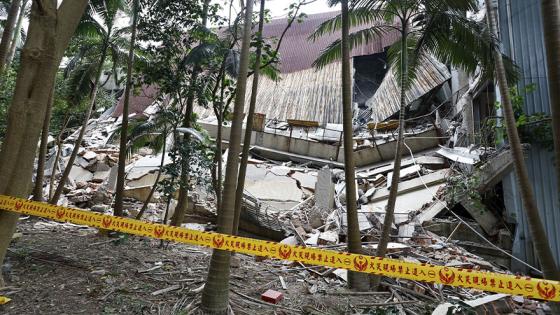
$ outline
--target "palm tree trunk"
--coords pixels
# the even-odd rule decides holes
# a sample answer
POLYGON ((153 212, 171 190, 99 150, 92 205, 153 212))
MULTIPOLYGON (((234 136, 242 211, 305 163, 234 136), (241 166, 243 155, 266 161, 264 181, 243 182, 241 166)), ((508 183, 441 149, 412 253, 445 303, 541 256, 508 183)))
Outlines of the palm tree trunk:
POLYGON ((233 236, 238 234, 239 223, 242 205, 245 180, 251 139, 253 127, 253 116, 254 116, 258 90, 262 52, 262 35, 264 26, 265 10, 265 0, 261 0, 259 15, 258 38, 257 37, 258 45, 256 51, 256 57, 254 67, 252 87, 250 102, 247 117, 242 152, 237 183, 237 187, 235 201, 235 208, 233 230, 233 236))
POLYGON ((133 0, 133 12, 132 31, 129 50, 127 70, 127 76, 124 99, 123 106, 123 115, 121 127, 119 154, 117 177, 117 182, 114 209, 114 215, 122 217, 123 215, 123 197, 125 181, 125 172, 127 153, 128 120, 130 97, 132 86, 132 80, 134 60, 134 51, 136 42, 138 11, 138 0, 133 0))
POLYGON ((70 116, 68 112, 67 112, 63 120, 64 124, 59 133, 56 140, 57 150, 52 169, 50 179, 49 187, 48 200, 50 200, 51 199, 54 192, 54 179, 56 175, 56 172, 59 166, 59 161, 61 153, 62 147, 62 136, 65 132, 70 120, 70 116))
POLYGON ((39 151, 38 163, 35 183, 33 193, 33 200, 40 202, 44 201, 43 190, 44 173, 46 160, 47 156, 48 142, 50 123, 51 116, 53 104, 54 103, 55 85, 53 85, 49 99, 49 101, 43 123, 43 127, 41 137, 41 141, 39 151))
POLYGON ((548 78, 550 101, 550 107, 552 116, 553 136, 555 155, 555 164, 558 187, 560 190, 560 89, 558 88, 560 83, 560 7, 557 1, 541 0, 541 12, 545 12, 542 16, 543 22, 544 40, 546 49, 547 59, 548 78))
MULTIPOLYGON (((408 69, 408 54, 407 50, 408 28, 407 22, 403 20, 401 34, 401 54, 400 101, 399 124, 398 136, 397 140, 393 171, 389 196, 385 214, 383 226, 376 253, 377 257, 384 257, 386 253, 393 221, 394 221, 394 215, 400 175, 401 161, 403 148, 405 124, 406 96, 408 69)), ((381 281, 381 276, 374 276, 372 279, 372 288, 375 292, 379 289, 379 285, 381 281)))
POLYGON ((76 158, 82 142, 84 136, 87 129, 88 123, 94 108, 95 104, 104 62, 106 58, 108 48, 106 43, 105 43, 96 73, 96 75, 92 90, 90 94, 91 100, 85 117, 77 139, 74 144, 74 147, 65 168, 55 192, 49 203, 56 205, 62 193, 66 180, 67 180, 76 158))
MULTIPOLYGON (((219 233, 230 234, 233 232, 233 222, 239 158, 243 117, 249 60, 249 53, 251 37, 251 25, 253 9, 253 0, 247 0, 245 6, 244 29, 240 59, 240 69, 237 80, 237 86, 229 146, 229 149, 222 202, 222 207, 219 211, 217 229, 219 233)), ((211 260, 207 278, 206 284, 202 293, 202 302, 201 306, 204 311, 214 314, 223 314, 227 312, 229 296, 230 253, 222 250, 214 250, 211 260)))
MULTIPOLYGON (((348 252, 362 255, 361 237, 359 227, 356 192, 355 163, 353 157, 353 122, 352 99, 352 82, 350 64, 348 0, 342 0, 341 5, 342 9, 341 13, 342 19, 342 39, 341 43, 342 55, 342 62, 343 124, 344 155, 346 191, 347 234, 348 252)), ((351 289, 355 289, 361 291, 365 291, 369 290, 369 286, 367 274, 363 273, 348 271, 348 284, 351 289)))
MULTIPOLYGON (((184 222, 184 218, 188 207, 188 187, 190 167, 189 162, 189 156, 182 157, 181 168, 180 184, 179 191, 178 202, 171 220, 171 225, 175 226, 179 226, 184 222)), ((191 120, 194 106, 195 96, 194 92, 197 84, 198 84, 198 76, 200 72, 200 67, 195 66, 191 75, 191 83, 190 85, 186 103, 186 110, 183 123, 184 127, 189 128, 192 126, 191 120)), ((204 0, 202 16, 202 25, 207 26, 207 21, 210 0, 204 0)), ((189 142, 190 137, 187 133, 184 137, 183 141, 185 144, 189 142)))
POLYGON ((221 209, 222 191, 222 131, 223 117, 220 113, 217 118, 218 127, 217 131, 216 142, 216 151, 215 155, 216 169, 215 189, 216 199, 216 205, 217 209, 221 209))
MULTIPOLYGON (((7 133, 0 152, 0 194, 23 198, 27 197, 30 187, 36 150, 49 97, 62 56, 75 30, 87 4, 87 0, 64 0, 57 10, 56 3, 48 2, 40 9, 34 1, 32 9, 32 16, 29 28, 29 34, 25 44, 24 51, 34 53, 23 53, 22 57, 13 98, 9 109, 7 133)), ((16 213, 0 210, 0 266, 3 262, 19 217, 16 213)), ((4 281, 0 275, 0 286, 4 286, 4 281)))
POLYGON ((147 209, 148 205, 154 194, 156 190, 163 171, 163 167, 165 162, 166 150, 166 137, 164 133, 164 139, 162 151, 162 156, 158 172, 158 174, 148 196, 145 201, 140 211, 137 215, 135 219, 139 221, 147 209))
POLYGON ((22 1, 23 0, 12 0, 8 14, 5 27, 3 31, 2 36, 0 43, 0 74, 3 73, 4 69, 7 64, 7 59, 11 42, 13 35, 14 29, 16 24, 22 1))
MULTIPOLYGON (((524 210, 526 214, 533 244, 542 267, 543 274, 546 279, 556 280, 560 280, 560 274, 558 270, 548 241, 548 237, 543 226, 530 181, 525 163, 521 144, 516 125, 514 114, 510 97, 508 85, 501 53, 497 48, 494 52, 496 63, 496 75, 502 99, 507 133, 512 152, 512 157, 514 162, 514 166, 518 181, 518 186, 521 192, 524 210)), ((485 0, 489 23, 492 34, 496 34, 496 28, 494 14, 489 0, 485 0)))
POLYGON ((6 65, 9 66, 12 62, 15 55, 15 52, 17 48, 17 44, 20 39, 23 23, 24 18, 27 5, 27 0, 23 0, 19 13, 18 18, 11 42, 7 58, 6 65))

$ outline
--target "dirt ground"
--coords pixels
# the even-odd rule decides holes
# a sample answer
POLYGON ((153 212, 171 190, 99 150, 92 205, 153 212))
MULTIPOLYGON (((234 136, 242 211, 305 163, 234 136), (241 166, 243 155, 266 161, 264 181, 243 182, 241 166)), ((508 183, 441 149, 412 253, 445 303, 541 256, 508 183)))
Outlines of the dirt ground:
MULTIPOLYGON (((62 224, 34 218, 25 218, 18 226, 18 237, 13 241, 3 268, 7 287, 0 288, 0 294, 13 300, 0 308, 0 314, 180 314, 199 313, 200 292, 206 275, 211 253, 209 249, 171 243, 160 246, 160 241, 130 236, 124 236, 112 238, 99 235, 97 230, 69 224, 62 224)), ((331 272, 318 276, 328 270, 315 267, 309 268, 301 265, 272 260, 259 262, 252 256, 236 255, 232 269, 230 303, 232 314, 378 314, 427 314, 436 306, 416 302, 411 306, 392 305, 395 297, 389 291, 381 294, 351 295, 344 287, 344 282, 331 272), (277 305, 268 304, 260 300, 260 295, 268 289, 273 289, 284 293, 285 299, 277 305), (376 304, 387 302, 391 305, 380 307, 376 304), (283 289, 280 277, 285 281, 283 289)))

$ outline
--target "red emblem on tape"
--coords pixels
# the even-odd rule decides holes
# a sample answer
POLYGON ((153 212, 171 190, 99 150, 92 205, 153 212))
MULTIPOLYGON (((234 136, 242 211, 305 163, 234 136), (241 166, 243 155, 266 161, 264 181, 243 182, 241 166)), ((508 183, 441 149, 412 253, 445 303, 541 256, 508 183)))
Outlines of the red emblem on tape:
POLYGON ((215 235, 212 240, 213 242, 214 247, 219 249, 220 248, 222 247, 225 241, 223 236, 221 235, 215 235))
POLYGON ((109 228, 112 222, 112 218, 110 217, 104 217, 102 220, 102 226, 105 228, 109 228))
POLYGON ((57 209, 56 214, 57 219, 59 219, 59 220, 64 218, 65 214, 65 209, 57 209))
POLYGON ((556 288, 553 284, 549 283, 546 281, 539 281, 537 285, 537 290, 539 294, 543 299, 550 300, 554 299, 556 295, 556 288))
POLYGON ((22 208, 23 204, 23 202, 21 201, 16 201, 15 206, 16 210, 20 210, 22 208))
POLYGON ((287 259, 291 256, 292 250, 293 249, 286 245, 282 245, 279 249, 279 256, 283 259, 287 259))
POLYGON ((358 256, 353 259, 354 264, 354 268, 357 270, 362 272, 366 270, 367 269, 368 261, 366 257, 362 256, 358 256))
POLYGON ((165 231, 165 227, 161 226, 156 226, 154 230, 154 235, 158 238, 159 238, 163 235, 165 231))
POLYGON ((444 284, 450 284, 454 282, 455 277, 455 273, 451 270, 447 268, 444 268, 439 271, 439 275, 440 281, 444 284))

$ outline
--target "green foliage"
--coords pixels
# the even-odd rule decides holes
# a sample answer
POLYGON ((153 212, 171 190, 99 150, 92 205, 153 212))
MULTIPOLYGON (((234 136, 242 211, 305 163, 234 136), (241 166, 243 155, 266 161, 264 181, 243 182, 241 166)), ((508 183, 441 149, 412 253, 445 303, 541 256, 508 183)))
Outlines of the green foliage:
POLYGON ((8 110, 11 103, 13 93, 15 88, 16 78, 16 72, 13 68, 9 67, 2 73, 2 78, 0 78, 0 144, 5 137, 8 119, 8 110))
MULTIPOLYGON (((522 142, 540 146, 552 151, 554 146, 553 139, 552 125, 550 116, 544 113, 535 113, 530 115, 525 112, 523 108, 525 100, 525 95, 532 93, 536 90, 536 84, 530 84, 521 89, 521 90, 516 87, 511 87, 509 92, 510 94, 518 131, 522 142)), ((493 129, 495 133, 506 135, 506 132, 504 124, 497 124, 499 118, 493 118, 488 121, 488 125, 493 129)), ((495 106, 497 110, 501 108, 501 103, 496 101, 495 106)), ((498 138, 496 141, 500 141, 498 138)))
MULTIPOLYGON (((349 43, 351 49, 367 44, 389 33, 399 32, 402 40, 406 34, 407 44, 408 68, 405 83, 410 83, 414 79, 422 60, 431 54, 445 64, 460 68, 469 73, 474 73, 479 65, 487 78, 493 75, 494 63, 493 53, 497 47, 497 42, 484 23, 471 20, 466 17, 465 12, 477 9, 477 0, 357 0, 352 2, 352 8, 349 13, 349 21, 350 27, 359 27, 363 29, 350 34, 349 43)), ((320 68, 341 58, 341 40, 336 40, 324 50, 321 56, 314 62, 315 66, 320 68)), ((389 48, 388 59, 389 63, 396 72, 396 76, 400 77, 402 72, 401 62, 403 55, 401 41, 398 41, 389 48)), ((310 38, 315 39, 326 34, 331 34, 341 30, 341 16, 339 15, 330 20, 322 23, 310 38)), ((505 59, 509 79, 513 82, 517 77, 517 70, 508 58, 505 59)), ((332 5, 340 1, 331 0, 332 5)))
POLYGON ((466 199, 473 203, 478 209, 483 209, 481 204, 482 200, 482 197, 477 188, 480 186, 480 175, 475 169, 475 173, 460 173, 460 175, 449 177, 447 180, 448 185, 446 187, 445 195, 445 199, 448 204, 453 205, 459 203, 463 200, 466 199))

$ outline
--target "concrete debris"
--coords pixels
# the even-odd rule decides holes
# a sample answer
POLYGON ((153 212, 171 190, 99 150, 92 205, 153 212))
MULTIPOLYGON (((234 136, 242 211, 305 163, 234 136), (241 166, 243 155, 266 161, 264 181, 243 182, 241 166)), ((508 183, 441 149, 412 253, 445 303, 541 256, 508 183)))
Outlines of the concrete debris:
POLYGON ((335 186, 332 180, 333 174, 329 168, 323 168, 318 172, 318 176, 315 188, 316 202, 316 206, 322 209, 333 209, 335 201, 334 202, 335 190, 335 186))
MULTIPOLYGON (((497 151, 491 148, 455 146, 458 123, 446 117, 435 125, 447 127, 439 133, 421 124, 407 128, 407 142, 415 156, 406 151, 402 160, 388 252, 389 257, 414 262, 505 272, 511 258, 495 248, 496 244, 507 252, 512 248, 512 230, 501 222, 502 202, 493 194, 488 194, 512 169, 509 150, 497 151), (451 180, 458 176, 480 179, 471 191, 483 195, 480 199, 473 198, 471 193, 463 193, 460 198, 450 198, 456 188, 451 180), (449 134, 448 147, 439 144, 440 134, 449 134), (434 137, 423 142, 421 137, 434 137)), ((347 248, 347 222, 346 187, 340 143, 341 125, 323 125, 310 131, 278 122, 268 121, 265 129, 286 138, 293 132, 292 151, 264 145, 267 140, 256 144, 247 166, 240 224, 240 229, 258 236, 291 245, 328 248, 341 251, 347 248), (299 135, 303 131, 309 131, 307 136, 299 135)), ((394 163, 389 158, 394 155, 395 136, 391 129, 378 128, 365 131, 357 127, 355 134, 356 172, 356 191, 359 229, 365 254, 375 255, 388 202, 394 163)), ((111 213, 117 178, 118 146, 110 140, 112 131, 116 129, 116 122, 92 121, 70 175, 63 202, 99 213, 111 213)), ((501 301, 518 303, 508 296, 490 295, 462 288, 445 289, 402 279, 398 281, 385 280, 396 298, 404 300, 425 299, 440 304, 432 314, 444 314, 458 306, 450 300, 457 299, 477 310, 501 309, 501 301), (452 296, 442 303, 441 294, 452 296)), ((137 215, 155 184, 159 173, 162 154, 143 147, 126 161, 125 207, 130 215, 137 215)), ((188 194, 187 218, 182 227, 200 231, 214 231, 217 216, 215 195, 203 187, 197 187, 188 194)), ((317 278, 323 279, 329 286, 336 282, 344 286, 348 276, 346 270, 328 268, 318 269, 296 264, 296 268, 303 268, 303 277, 310 293, 323 292, 317 278)), ((162 222, 166 203, 156 190, 142 219, 162 222)), ((58 181, 60 176, 50 179, 51 169, 62 170, 73 146, 63 144, 60 165, 55 165, 56 148, 50 150, 47 165, 48 180, 58 181)), ((276 304, 281 299, 282 293, 269 290, 261 297, 276 304)), ((172 199, 169 215, 173 214, 178 201, 172 199)), ((153 293, 162 294, 177 289, 170 287, 153 293)), ((165 154, 164 165, 171 163, 170 155, 165 154)), ((284 290, 288 286, 280 276, 284 290)))
POLYGON ((461 147, 456 147, 452 149, 445 147, 441 147, 436 153, 452 161, 465 164, 472 165, 480 161, 480 157, 482 153, 479 149, 472 149, 461 147))

